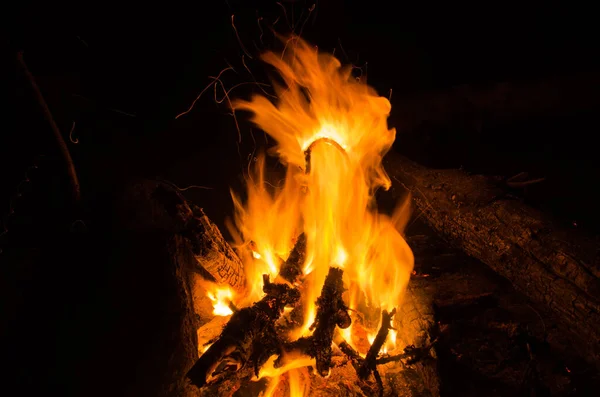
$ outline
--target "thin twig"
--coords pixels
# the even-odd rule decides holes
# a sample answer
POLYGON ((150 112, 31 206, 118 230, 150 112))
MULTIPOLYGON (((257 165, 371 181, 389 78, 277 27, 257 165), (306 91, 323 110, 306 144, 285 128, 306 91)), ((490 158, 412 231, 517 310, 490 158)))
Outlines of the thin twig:
POLYGON ((29 70, 23 58, 23 53, 19 52, 17 55, 18 62, 28 80, 37 101, 40 106, 46 120, 50 125, 55 139, 59 147, 64 160, 67 166, 68 175, 70 180, 74 203, 79 203, 81 197, 80 186, 78 178, 74 164, 68 148, 44 98, 33 76, 29 70))

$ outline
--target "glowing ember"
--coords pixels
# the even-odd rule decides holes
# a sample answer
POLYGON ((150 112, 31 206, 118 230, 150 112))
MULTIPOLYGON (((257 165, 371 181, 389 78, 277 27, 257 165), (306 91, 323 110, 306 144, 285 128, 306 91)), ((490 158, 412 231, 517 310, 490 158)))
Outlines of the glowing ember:
POLYGON ((234 313, 233 312, 230 307, 233 299, 233 292, 231 288, 225 287, 215 287, 213 291, 208 290, 207 295, 213 302, 213 314, 219 316, 228 316, 234 313))
MULTIPOLYGON (((306 260, 303 267, 302 293, 304 322, 290 335, 292 339, 308 335, 316 314, 316 303, 330 266, 343 268, 345 285, 348 290, 347 303, 351 309, 364 308, 377 314, 380 310, 390 310, 399 305, 413 269, 413 254, 401 234, 409 216, 408 200, 399 206, 391 217, 377 212, 374 193, 379 188, 389 189, 391 183, 382 165, 382 159, 395 140, 395 129, 388 129, 387 118, 392 108, 388 99, 380 96, 370 87, 351 76, 351 67, 343 67, 333 55, 320 53, 299 38, 282 54, 268 52, 261 58, 276 69, 285 85, 273 83, 277 99, 274 104, 264 96, 256 95, 249 101, 239 100, 233 103, 236 110, 246 110, 253 113, 252 121, 277 141, 275 151, 287 169, 284 185, 274 189, 266 184, 264 173, 265 159, 260 157, 253 175, 247 178, 247 201, 243 201, 234 193, 235 216, 232 232, 239 247, 251 247, 241 251, 250 287, 241 304, 250 304, 262 297, 262 274, 268 274, 274 278, 293 247, 295 239, 302 233, 307 236, 306 260)), ((292 395, 306 395, 308 386, 294 370, 311 364, 313 360, 298 358, 279 368, 272 368, 272 362, 261 369, 260 375, 273 378, 266 394, 272 393, 280 377, 287 372, 292 395)), ((348 343, 353 344, 354 324, 349 328, 340 331, 348 343)), ((394 331, 383 349, 390 354, 396 347, 394 331)), ((225 302, 231 295, 218 295, 218 290, 214 302, 225 302)), ((374 339, 377 328, 367 329, 369 342, 374 339)), ((226 304, 218 309, 219 313, 231 313, 226 304)))

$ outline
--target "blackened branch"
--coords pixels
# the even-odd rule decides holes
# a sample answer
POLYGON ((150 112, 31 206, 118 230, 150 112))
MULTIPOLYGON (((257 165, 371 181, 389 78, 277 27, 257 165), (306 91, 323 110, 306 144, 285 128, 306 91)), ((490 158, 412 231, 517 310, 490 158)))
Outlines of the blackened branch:
POLYGON ((390 329, 392 329, 391 322, 392 317, 396 314, 396 309, 393 309, 389 314, 386 310, 382 310, 382 319, 380 328, 367 354, 365 359, 358 372, 360 378, 364 380, 368 378, 372 371, 376 370, 377 357, 387 338, 390 329))
MULTIPOLYGON (((328 376, 332 364, 331 362, 333 337, 336 326, 343 328, 350 326, 350 318, 347 311, 348 310, 342 299, 342 293, 344 292, 342 276, 343 276, 343 269, 331 267, 325 280, 320 296, 317 301, 317 313, 315 321, 311 326, 315 333, 309 337, 303 337, 286 345, 285 351, 297 351, 315 358, 317 372, 322 376, 328 376)), ((277 360, 276 365, 282 365, 281 357, 277 360)))
POLYGON ((303 232, 298 238, 295 245, 288 258, 285 262, 281 267, 279 274, 284 279, 293 284, 297 281, 303 270, 302 268, 304 264, 306 255, 306 237, 303 232))
POLYGON ((252 363, 248 362, 254 357, 258 357, 256 350, 264 348, 265 340, 272 340, 269 336, 274 334, 274 324, 281 314, 285 306, 292 304, 299 300, 300 296, 299 292, 284 284, 276 284, 270 282, 268 275, 263 275, 264 282, 263 289, 266 295, 262 299, 251 306, 241 309, 234 313, 215 343, 211 345, 190 370, 187 375, 191 383, 199 387, 205 386, 209 377, 219 368, 220 372, 224 363, 235 363, 236 365, 226 365, 227 370, 233 368, 235 372, 242 367, 257 367, 252 363))

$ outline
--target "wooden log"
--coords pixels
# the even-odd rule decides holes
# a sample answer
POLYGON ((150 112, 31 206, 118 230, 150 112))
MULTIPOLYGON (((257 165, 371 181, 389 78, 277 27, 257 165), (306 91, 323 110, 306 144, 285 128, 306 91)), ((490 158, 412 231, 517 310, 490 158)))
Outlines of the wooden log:
MULTIPOLYGON (((269 349, 266 342, 273 339, 268 337, 275 334, 274 325, 286 305, 295 303, 300 297, 298 291, 283 284, 275 284, 270 282, 268 276, 264 275, 263 290, 266 296, 251 306, 242 309, 233 314, 216 342, 210 346, 189 371, 187 376, 191 383, 200 388, 204 387, 219 365, 229 358, 229 362, 236 366, 231 372, 235 372, 242 367, 259 367, 264 356, 268 357, 276 352, 269 349)), ((248 374, 244 370, 244 375, 248 374)))
MULTIPOLYGON (((101 303, 88 303, 86 310, 90 312, 89 328, 99 328, 91 332, 84 327, 76 331, 88 336, 80 348, 94 359, 90 362, 81 359, 77 366, 84 368, 78 375, 79 382, 88 386, 75 395, 102 396, 113 394, 118 389, 121 396, 145 396, 154 397, 193 396, 195 391, 185 378, 186 373, 198 357, 197 336, 197 321, 193 305, 191 272, 187 269, 195 263, 188 241, 168 225, 175 225, 178 221, 165 212, 155 210, 161 207, 157 201, 147 194, 148 183, 128 185, 124 192, 118 192, 115 205, 118 216, 112 221, 109 236, 104 242, 108 260, 99 273, 107 272, 106 280, 93 299, 101 303), (103 382, 98 382, 98 373, 103 373, 103 382)), ((89 251, 87 255, 94 255, 94 251, 89 251)))
POLYGON ((389 313, 385 310, 382 311, 381 318, 381 325, 371 346, 365 358, 358 371, 360 378, 364 380, 372 373, 377 373, 376 368, 377 357, 388 336, 389 331, 392 327, 391 322, 392 318, 396 313, 396 309, 394 309, 389 313))
POLYGON ((119 216, 125 221, 129 228, 137 230, 159 230, 169 233, 178 233, 189 242, 189 246, 196 260, 191 262, 189 270, 200 274, 207 280, 232 287, 238 292, 244 290, 245 280, 243 265, 240 259, 233 249, 224 238, 218 228, 206 215, 202 209, 186 201, 176 188, 165 182, 149 180, 143 180, 134 185, 127 203, 136 203, 141 208, 134 208, 130 205, 126 205, 119 216), (131 218, 137 211, 143 211, 153 215, 149 219, 142 221, 131 218))
POLYGON ((284 279, 293 284, 296 283, 300 275, 302 275, 302 267, 304 264, 306 256, 306 237, 303 232, 298 238, 288 258, 281 267, 279 274, 284 279))
POLYGON ((517 200, 508 198, 503 189, 483 176, 469 175, 459 170, 432 170, 399 156, 388 156, 385 161, 388 172, 396 184, 395 189, 400 192, 406 189, 412 193, 418 212, 432 228, 448 241, 486 264, 496 272, 511 281, 515 287, 535 302, 544 305, 554 313, 568 330, 579 337, 580 354, 600 366, 600 259, 597 240, 563 228, 549 217, 517 200))
POLYGON ((408 288, 404 297, 397 307, 397 314, 393 316, 392 325, 396 332, 396 343, 397 349, 392 356, 380 352, 385 333, 389 331, 389 315, 382 314, 382 325, 373 343, 367 352, 367 357, 363 358, 338 332, 334 339, 335 343, 351 363, 356 380, 365 395, 377 395, 394 396, 403 393, 416 396, 424 395, 435 396, 440 396, 440 385, 437 368, 438 364, 434 343, 440 331, 435 320, 429 279, 417 279, 410 280, 408 288), (365 373, 360 377, 361 370, 365 373), (368 376, 373 373, 373 377, 368 376))
MULTIPOLYGON (((284 347, 285 353, 292 351, 299 351, 316 359, 316 368, 319 375, 324 377, 328 376, 332 365, 331 361, 332 353, 332 343, 336 326, 338 326, 343 329, 351 326, 351 320, 346 306, 342 299, 342 295, 344 291, 342 276, 344 271, 340 268, 330 267, 319 297, 317 300, 317 312, 315 321, 309 328, 315 332, 309 337, 302 337, 295 341, 288 344, 284 347)), ((276 362, 276 366, 282 365, 282 359, 286 356, 280 356, 276 362)))
POLYGON ((197 263, 195 270, 201 274, 209 274, 211 278, 219 284, 226 284, 232 287, 239 292, 244 290, 245 286, 245 276, 243 264, 240 258, 223 237, 217 226, 207 217, 203 210, 195 206, 191 206, 194 214, 193 218, 189 220, 186 236, 190 240, 197 263))

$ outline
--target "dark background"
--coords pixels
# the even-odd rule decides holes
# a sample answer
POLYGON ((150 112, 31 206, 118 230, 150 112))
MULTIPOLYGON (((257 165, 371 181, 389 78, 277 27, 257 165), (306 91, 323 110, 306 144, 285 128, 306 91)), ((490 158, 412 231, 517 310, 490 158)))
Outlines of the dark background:
MULTIPOLYGON (((582 6, 514 5, 504 2, 459 6, 405 2, 319 1, 307 20, 308 9, 312 2, 218 1, 187 4, 161 3, 79 5, 62 9, 55 4, 25 6, 10 22, 2 57, 9 70, 16 70, 15 53, 21 50, 46 99, 72 153, 82 185, 83 207, 74 215, 69 199, 68 185, 55 141, 35 105, 22 74, 11 72, 5 79, 17 89, 7 91, 6 119, 12 119, 0 136, 1 216, 14 212, 5 223, 9 229, 0 242, 6 321, 3 325, 19 379, 39 384, 41 390, 55 389, 65 394, 65 380, 76 376, 89 361, 85 328, 94 328, 112 320, 103 314, 102 283, 119 276, 101 252, 113 221, 110 202, 120 187, 137 177, 164 178, 180 186, 201 185, 212 189, 188 189, 185 196, 207 209, 208 215, 220 224, 231 212, 228 187, 240 188, 240 176, 257 148, 265 147, 265 138, 239 115, 242 143, 226 104, 216 104, 211 89, 198 101, 191 112, 175 121, 175 116, 188 108, 200 91, 228 64, 236 68, 222 76, 226 87, 253 80, 242 64, 243 52, 230 21, 235 13, 235 26, 248 53, 243 59, 258 81, 266 82, 264 70, 255 55, 262 49, 274 47, 276 40, 268 27, 279 18, 273 29, 286 34, 292 26, 309 41, 368 71, 369 82, 384 96, 393 88, 391 126, 395 124, 394 105, 403 98, 465 84, 481 87, 501 81, 527 81, 553 76, 576 75, 598 70, 597 24, 592 11, 582 6), (84 219, 85 230, 96 235, 94 245, 82 237, 69 237, 68 244, 61 240, 72 229, 73 219, 84 219), (69 262, 68 256, 89 255, 89 263, 69 262), (74 122, 73 136, 79 143, 70 143, 68 136, 74 122), (257 19, 262 16, 263 41, 257 19)), ((588 110, 565 115, 543 114, 488 126, 479 135, 456 126, 429 131, 426 136, 399 129, 395 149, 427 166, 454 167, 508 177, 525 170, 548 178, 527 200, 568 224, 597 234, 599 221, 597 182, 600 174, 596 136, 599 127, 595 111, 588 110)), ((233 95, 248 95, 252 88, 244 86, 233 95)))
MULTIPOLYGON (((71 147, 81 173, 94 169, 108 181, 139 174, 166 177, 179 184, 212 186, 227 199, 227 188, 236 178, 263 134, 253 132, 240 114, 242 141, 238 149, 236 128, 226 104, 215 104, 212 89, 205 93, 192 112, 176 121, 174 117, 185 109, 218 72, 229 65, 235 68, 222 76, 226 87, 253 80, 242 64, 242 57, 258 81, 268 82, 256 53, 277 43, 268 26, 287 34, 291 27, 324 50, 335 51, 343 62, 350 62, 368 71, 368 81, 384 96, 393 88, 392 104, 419 93, 443 91, 462 84, 484 88, 496 82, 522 82, 595 72, 599 61, 593 12, 579 5, 559 6, 490 3, 483 6, 401 2, 366 2, 333 0, 318 2, 307 20, 309 1, 222 1, 198 4, 140 5, 136 7, 91 6, 58 9, 54 6, 29 8, 13 21, 16 27, 10 36, 10 50, 24 49, 26 61, 42 88, 61 129, 67 133, 75 120, 80 145, 71 147), (231 14, 244 46, 254 59, 245 56, 231 23, 231 14)), ((594 184, 598 171, 595 138, 598 124, 595 111, 586 110, 566 115, 542 114, 487 126, 483 133, 474 134, 459 123, 422 134, 403 130, 392 109, 390 125, 398 127, 397 150, 424 164, 439 167, 464 167, 473 171, 509 177, 524 170, 547 178, 534 200, 570 223, 595 228, 599 221, 594 184)), ((16 163, 2 155, 8 186, 15 186, 33 157, 44 151, 31 148, 32 142, 42 142, 48 134, 32 127, 27 134, 22 120, 17 120, 17 134, 4 134, 2 148, 23 160, 16 163)), ((233 91, 233 95, 246 96, 255 88, 247 85, 233 91)), ((189 193, 199 200, 211 192, 196 190, 189 193)), ((99 177, 82 178, 82 182, 97 185, 99 177)), ((220 223, 228 211, 214 215, 220 223)))

